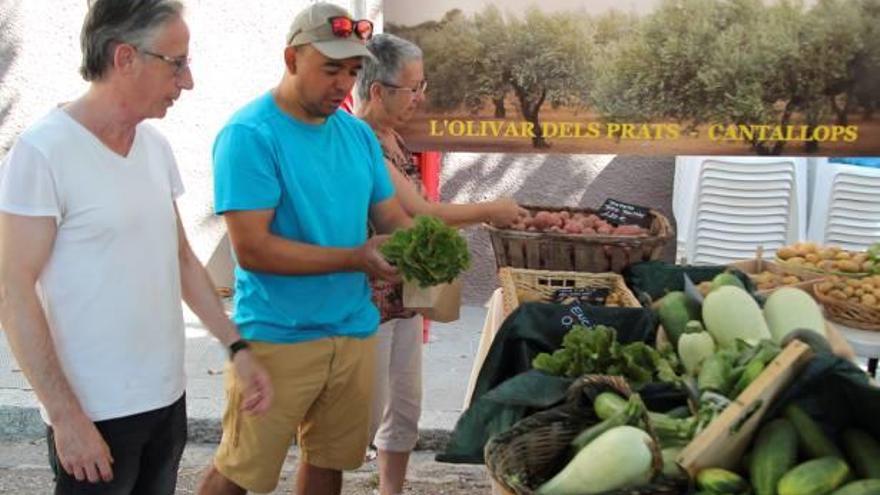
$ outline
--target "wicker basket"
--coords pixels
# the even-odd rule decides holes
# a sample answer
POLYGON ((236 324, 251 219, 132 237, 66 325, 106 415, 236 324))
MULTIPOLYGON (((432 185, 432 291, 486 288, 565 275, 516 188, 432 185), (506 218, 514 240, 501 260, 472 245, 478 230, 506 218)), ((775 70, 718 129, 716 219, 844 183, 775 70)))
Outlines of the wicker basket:
POLYGON ((550 302, 557 290, 565 288, 573 288, 577 289, 586 288, 591 289, 602 288, 610 290, 610 295, 615 295, 620 302, 619 306, 624 307, 640 308, 641 304, 625 284, 623 277, 615 273, 592 273, 547 271, 506 267, 499 269, 499 276, 502 289, 504 313, 506 317, 524 302, 539 301, 550 302))
POLYGON ((828 319, 846 326, 871 331, 876 331, 880 332, 880 310, 853 302, 840 300, 823 293, 818 290, 818 286, 814 286, 813 291, 815 298, 823 305, 828 319))
POLYGON ((797 275, 804 276, 814 275, 829 276, 833 275, 850 278, 862 278, 871 274, 864 272, 848 272, 826 271, 807 267, 784 260, 777 257, 773 261, 787 272, 797 275))
POLYGON ((825 281, 827 277, 821 272, 815 272, 807 270, 794 270, 790 269, 789 265, 781 265, 776 262, 763 260, 762 258, 755 258, 755 259, 740 261, 729 264, 728 266, 737 269, 750 276, 754 280, 752 276, 760 273, 766 271, 781 275, 794 275, 801 278, 803 282, 787 285, 782 285, 769 289, 760 289, 756 291, 758 295, 768 296, 777 289, 784 287, 798 288, 812 294, 812 288, 818 283, 825 281))
MULTIPOLYGON (((658 211, 651 209, 652 222, 648 235, 632 236, 608 235, 579 235, 559 233, 533 232, 497 228, 488 224, 484 225, 489 232, 498 267, 509 267, 549 270, 589 272, 620 272, 629 265, 639 262, 660 259, 666 244, 673 236, 673 230, 667 218, 658 211)), ((531 211, 596 213, 595 209, 559 207, 522 206, 531 211)))
MULTIPOLYGON (((593 399, 602 392, 611 390, 627 398, 632 392, 622 376, 587 375, 576 381, 569 390, 568 399, 564 405, 532 415, 516 423, 511 429, 492 437, 486 445, 484 453, 487 468, 494 481, 509 493, 519 495, 533 495, 534 490, 557 473, 569 460, 570 442, 585 428, 599 422, 591 405, 593 399)), ((688 484, 686 479, 676 480, 664 480, 650 485, 609 493, 622 494, 674 494, 683 493, 682 486, 688 484)), ((655 453, 655 473, 659 473, 662 467, 662 459, 658 449, 655 453)), ((643 419, 648 426, 649 435, 656 440, 656 436, 646 414, 643 419)))

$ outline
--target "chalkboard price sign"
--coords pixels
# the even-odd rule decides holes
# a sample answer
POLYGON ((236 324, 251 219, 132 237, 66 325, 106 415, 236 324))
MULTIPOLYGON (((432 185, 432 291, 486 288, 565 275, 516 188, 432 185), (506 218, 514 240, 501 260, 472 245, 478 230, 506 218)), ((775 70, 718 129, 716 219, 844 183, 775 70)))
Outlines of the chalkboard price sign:
POLYGON ((650 209, 645 207, 631 204, 608 198, 598 211, 598 215, 608 222, 616 226, 625 224, 636 225, 650 229, 653 220, 650 214, 650 209))
POLYGON ((561 304, 566 304, 572 302, 577 302, 583 304, 604 305, 606 300, 610 294, 610 289, 606 288, 560 288, 555 291, 553 297, 553 302, 561 304))

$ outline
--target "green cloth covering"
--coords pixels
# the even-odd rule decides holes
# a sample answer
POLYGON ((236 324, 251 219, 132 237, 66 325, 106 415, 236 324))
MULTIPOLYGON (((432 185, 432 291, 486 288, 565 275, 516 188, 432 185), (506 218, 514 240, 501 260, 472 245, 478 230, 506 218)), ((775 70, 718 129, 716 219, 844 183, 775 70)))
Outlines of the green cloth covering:
POLYGON ((857 366, 848 360, 826 353, 815 356, 777 399, 762 421, 767 421, 779 415, 781 409, 789 403, 794 402, 819 423, 838 446, 842 448, 841 432, 847 428, 857 428, 871 433, 875 439, 880 440, 880 387, 871 383, 867 374, 857 366))
MULTIPOLYGON (((671 291, 683 291, 685 286, 684 275, 688 275, 694 284, 712 280, 717 275, 729 269, 728 267, 721 265, 693 266, 674 265, 659 261, 649 261, 632 265, 623 272, 627 284, 641 301, 643 305, 649 305, 671 291)), ((741 280, 748 291, 754 294, 756 289, 750 278, 740 270, 731 270, 741 280)))
POLYGON ((539 352, 551 352, 561 347, 562 339, 572 325, 579 324, 587 326, 600 324, 616 328, 618 341, 625 343, 643 341, 653 344, 655 323, 652 311, 641 308, 618 308, 540 303, 525 303, 515 310, 503 323, 495 337, 478 376, 469 407, 460 417, 445 451, 437 455, 438 462, 483 464, 483 447, 492 435, 507 430, 517 421, 534 411, 546 409, 562 401, 571 379, 551 376, 531 370, 531 361, 539 352))

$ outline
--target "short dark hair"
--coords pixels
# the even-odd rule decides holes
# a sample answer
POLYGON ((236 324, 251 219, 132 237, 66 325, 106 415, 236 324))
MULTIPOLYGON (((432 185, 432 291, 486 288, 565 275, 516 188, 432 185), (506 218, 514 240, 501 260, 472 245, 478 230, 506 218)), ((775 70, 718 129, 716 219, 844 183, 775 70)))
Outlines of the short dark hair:
POLYGON ((89 8, 83 24, 80 39, 82 54, 81 75, 87 82, 101 79, 112 62, 113 50, 119 43, 128 43, 140 48, 152 42, 158 28, 170 19, 183 14, 183 3, 178 0, 94 0, 89 3, 89 8))

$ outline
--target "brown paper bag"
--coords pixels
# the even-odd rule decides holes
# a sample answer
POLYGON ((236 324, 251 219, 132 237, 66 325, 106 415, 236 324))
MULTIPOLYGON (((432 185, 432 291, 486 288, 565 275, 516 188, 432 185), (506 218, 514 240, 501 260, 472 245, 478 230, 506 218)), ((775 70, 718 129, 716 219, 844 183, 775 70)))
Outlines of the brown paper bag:
POLYGON ((403 305, 407 308, 415 309, 426 318, 439 322, 451 322, 459 319, 461 302, 461 281, 457 279, 450 283, 422 288, 417 283, 403 282, 403 305))

